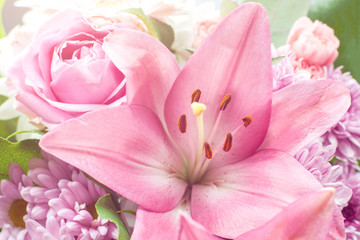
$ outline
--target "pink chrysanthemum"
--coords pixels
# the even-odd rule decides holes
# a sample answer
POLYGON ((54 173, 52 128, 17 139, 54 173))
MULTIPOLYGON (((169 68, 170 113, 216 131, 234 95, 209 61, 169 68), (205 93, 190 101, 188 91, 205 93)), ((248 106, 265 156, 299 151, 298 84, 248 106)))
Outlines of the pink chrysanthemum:
POLYGON ((96 212, 95 205, 96 201, 102 196, 106 194, 106 191, 86 178, 81 172, 73 172, 71 180, 63 179, 59 181, 58 185, 61 192, 58 198, 51 199, 49 202, 50 209, 61 219, 65 220, 66 231, 77 237, 78 240, 85 239, 95 239, 99 240, 104 239, 116 239, 119 231, 115 225, 107 220, 101 219, 98 216, 96 212))
POLYGON ((79 170, 77 170, 73 167, 60 161, 49 159, 49 160, 34 158, 29 160, 29 165, 30 169, 28 172, 28 177, 37 185, 33 186, 25 187, 21 192, 22 197, 29 203, 27 207, 28 214, 29 218, 37 221, 45 226, 46 218, 48 217, 50 208, 48 204, 49 201, 54 198, 58 198, 60 194, 60 190, 58 186, 58 182, 62 179, 66 179, 71 180, 72 173, 76 171, 79 172, 79 170))
POLYGON ((325 144, 335 144, 337 148, 335 155, 337 157, 344 161, 348 162, 350 164, 355 168, 359 169, 358 162, 357 160, 360 159, 360 85, 348 72, 343 74, 341 71, 342 67, 335 68, 331 65, 326 68, 327 70, 325 74, 327 78, 335 80, 340 82, 350 89, 351 99, 351 106, 342 118, 337 125, 336 125, 325 134, 324 133, 323 137, 325 144))
POLYGON ((309 144, 295 155, 295 158, 310 172, 314 175, 314 177, 320 181, 324 187, 332 187, 336 188, 336 192, 335 201, 338 206, 341 209, 346 206, 348 202, 351 197, 352 192, 350 188, 344 185, 340 180, 340 176, 343 170, 341 166, 337 165, 332 166, 329 162, 333 157, 335 152, 335 146, 330 145, 325 147, 320 141, 316 141, 309 144))
POLYGON ((42 239, 46 236, 50 239, 58 239, 58 236, 66 236, 66 239, 98 239, 96 240, 117 238, 118 231, 116 225, 106 220, 100 219, 97 215, 95 208, 96 201, 102 196, 106 194, 106 191, 86 178, 79 170, 63 162, 51 158, 43 159, 34 158, 29 161, 29 165, 30 169, 28 175, 37 186, 29 186, 21 190, 22 195, 28 202, 28 212, 29 218, 26 222, 29 233, 33 239, 42 239))
POLYGON ((17 163, 12 163, 9 167, 9 172, 10 180, 2 180, 0 184, 0 227, 2 230, 0 234, 0 239, 25 239, 23 240, 31 239, 25 227, 24 219, 27 214, 26 207, 28 203, 22 197, 20 193, 23 188, 29 186, 33 185, 32 181, 25 175, 23 170, 17 163))
POLYGON ((345 220, 346 239, 350 239, 355 240, 360 239, 360 173, 356 171, 350 165, 346 166, 344 164, 344 170, 341 176, 341 181, 345 184, 352 189, 353 194, 347 206, 341 210, 345 220))
POLYGON ((291 84, 301 81, 310 79, 311 77, 310 73, 304 70, 294 71, 293 63, 295 58, 295 54, 288 48, 290 47, 286 45, 277 49, 272 46, 272 58, 274 59, 278 57, 284 57, 279 62, 273 65, 273 91, 277 91, 291 84))
POLYGON ((64 219, 59 220, 54 216, 49 216, 46 220, 45 226, 39 223, 39 222, 32 219, 28 219, 26 222, 26 226, 29 233, 33 240, 34 239, 38 239, 57 240, 59 239, 64 240, 73 240, 77 239, 73 236, 68 232, 67 232, 65 223, 64 219))

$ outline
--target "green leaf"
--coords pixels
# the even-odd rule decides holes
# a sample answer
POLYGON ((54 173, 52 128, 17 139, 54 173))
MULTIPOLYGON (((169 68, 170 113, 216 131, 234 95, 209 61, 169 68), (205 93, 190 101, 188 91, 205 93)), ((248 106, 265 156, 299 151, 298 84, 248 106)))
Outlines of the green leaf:
MULTIPOLYGON (((293 24, 296 20, 302 16, 307 15, 309 8, 310 4, 310 0, 301 0, 303 1, 295 0, 253 0, 250 2, 257 2, 262 3, 268 12, 270 23, 271 40, 273 44, 277 47, 285 44, 287 39, 288 34, 293 24)), ((244 2, 249 2, 251 0, 247 0, 244 2)))
POLYGON ((344 66, 344 70, 345 72, 349 71, 356 80, 360 82, 360 10, 360 0, 312 0, 310 8, 309 17, 313 20, 317 19, 325 23, 335 30, 335 35, 340 39, 339 55, 335 63, 336 66, 344 66))
POLYGON ((129 8, 121 11, 124 12, 136 15, 139 18, 143 21, 149 32, 149 34, 153 36, 159 40, 160 39, 155 27, 152 20, 146 15, 145 14, 141 8, 129 8))
MULTIPOLYGON (((0 137, 6 138, 12 133, 16 131, 17 124, 18 118, 13 118, 15 119, 5 120, 0 120, 0 137)), ((1 158, 0 160, 1 162, 1 158)))
POLYGON ((18 163, 24 170, 26 173, 29 169, 28 165, 28 161, 32 158, 42 158, 40 152, 40 148, 37 140, 28 139, 17 143, 13 143, 2 138, 0 138, 0 179, 9 179, 8 169, 10 164, 14 162, 18 163))
POLYGON ((6 36, 5 30, 2 22, 2 11, 5 1, 6 0, 0 0, 0 38, 2 38, 6 36))
MULTIPOLYGON (((0 137, 6 137, 13 132, 17 130, 16 129, 18 118, 13 118, 15 119, 4 120, 0 120, 0 137)), ((8 97, 1 95, 0 96, 0 105, 2 105, 8 98, 8 97)))
POLYGON ((0 95, 0 105, 1 105, 9 98, 5 96, 3 96, 5 95, 0 95))
POLYGON ((238 5, 235 1, 231 0, 224 0, 221 2, 220 9, 220 16, 223 17, 227 16, 231 11, 238 7, 238 5))
POLYGON ((285 56, 281 56, 273 58, 272 59, 272 65, 274 65, 281 61, 283 59, 284 59, 285 56))
POLYGON ((171 46, 174 41, 175 36, 174 33, 173 28, 169 25, 163 22, 162 22, 155 18, 150 17, 149 19, 151 19, 153 26, 159 37, 159 40, 169 49, 171 49, 171 46))
POLYGON ((100 218, 105 219, 106 219, 112 222, 118 227, 119 233, 118 240, 126 240, 130 239, 129 233, 128 232, 126 228, 119 215, 119 214, 116 213, 117 211, 113 202, 110 194, 108 194, 104 196, 100 198, 99 198, 95 205, 96 210, 100 218))

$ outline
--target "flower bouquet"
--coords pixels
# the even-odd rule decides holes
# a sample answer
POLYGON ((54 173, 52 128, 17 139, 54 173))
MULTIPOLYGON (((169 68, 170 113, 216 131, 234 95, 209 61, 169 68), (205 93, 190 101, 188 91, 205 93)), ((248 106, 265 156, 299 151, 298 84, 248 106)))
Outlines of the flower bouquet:
POLYGON ((248 2, 222 1, 221 6, 214 6, 211 1, 200 4, 191 0, 154 0, 150 1, 110 0, 18 0, 15 4, 31 9, 25 14, 23 24, 16 27, 0 40, 1 61, 0 112, 0 239, 142 239, 234 239, 239 240, 262 239, 360 239, 360 177, 358 161, 360 157, 360 101, 359 70, 354 59, 360 55, 354 39, 359 38, 358 0, 345 0, 341 5, 336 1, 278 1, 278 5, 266 1, 248 2))

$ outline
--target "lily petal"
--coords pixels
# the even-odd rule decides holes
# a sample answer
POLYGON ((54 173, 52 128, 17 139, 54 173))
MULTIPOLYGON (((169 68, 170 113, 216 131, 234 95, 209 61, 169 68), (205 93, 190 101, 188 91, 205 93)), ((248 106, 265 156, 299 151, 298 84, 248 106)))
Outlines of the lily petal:
MULTIPOLYGON (((222 126, 215 131, 213 138, 219 140, 214 144, 222 144, 227 134, 243 124, 241 119, 249 115, 254 119, 251 127, 240 133, 242 138, 237 138, 237 144, 233 146, 232 151, 236 152, 237 159, 227 158, 231 161, 238 161, 248 156, 259 146, 265 136, 269 121, 271 107, 272 79, 269 24, 266 11, 259 3, 250 3, 242 5, 225 18, 194 54, 180 73, 173 86, 166 101, 165 109, 166 121, 170 134, 183 150, 189 149, 185 154, 190 156, 189 138, 186 134, 191 134, 190 138, 196 141, 197 137, 197 123, 190 107, 193 90, 199 89, 202 93, 199 102, 204 103, 207 107, 204 118, 205 139, 209 137, 220 111, 219 108, 225 94, 231 94, 232 99, 222 116, 218 125, 222 126), (184 114, 188 117, 187 133, 182 135, 178 128, 178 118, 184 114)), ((228 164, 227 159, 220 164, 228 164)))
POLYGON ((132 240, 141 240, 145 239, 152 240, 161 240, 178 239, 179 234, 180 230, 180 219, 182 212, 186 211, 184 206, 178 206, 178 207, 168 212, 162 213, 153 212, 147 211, 139 207, 136 213, 136 218, 135 222, 134 231, 131 237, 132 240))
POLYGON ((179 203, 186 187, 186 183, 175 175, 173 169, 177 167, 177 159, 181 159, 172 148, 164 131, 160 120, 149 109, 139 106, 125 106, 110 108, 88 113, 79 118, 70 120, 57 127, 41 138, 40 145, 43 150, 66 162, 73 165, 82 170, 98 181, 145 208, 154 211, 168 211, 172 209, 179 203))
POLYGON ((259 239, 268 240, 277 240, 300 239, 306 239, 321 240, 326 239, 329 230, 334 203, 335 188, 329 188, 322 191, 311 194, 311 195, 302 197, 292 203, 279 214, 267 223, 260 227, 246 233, 234 239, 237 240, 259 239))
POLYGON ((218 240, 221 238, 218 238, 213 235, 206 229, 201 225, 193 220, 191 217, 186 214, 182 214, 180 219, 181 223, 180 233, 179 236, 179 240, 200 240, 198 239, 205 240, 218 240))
POLYGON ((272 113, 271 117, 270 126, 268 132, 260 149, 274 149, 284 151, 294 155, 308 143, 325 133, 331 127, 338 122, 350 106, 350 100, 349 89, 340 84, 333 81, 323 80, 317 80, 315 81, 306 81, 291 85, 275 93, 273 97, 272 113))
POLYGON ((234 238, 243 233, 252 229, 260 226, 271 219, 292 202, 301 196, 308 193, 322 189, 321 185, 301 164, 288 154, 282 152, 271 150, 263 150, 240 162, 223 167, 211 169, 204 177, 202 184, 194 185, 192 189, 191 202, 191 214, 194 220, 198 222, 214 234, 226 238, 234 238))
POLYGON ((148 34, 129 29, 117 30, 110 34, 104 39, 103 48, 104 51, 125 76, 127 81, 126 86, 128 104, 136 104, 145 106, 153 110, 163 121, 164 102, 180 70, 180 68, 170 51, 162 44, 153 37, 148 34))
POLYGON ((141 208, 138 209, 136 215, 136 220, 133 233, 131 237, 132 240, 141 240, 145 239, 152 240, 167 240, 171 239, 186 240, 215 240, 220 239, 214 236, 200 224, 193 220, 188 212, 188 206, 184 205, 180 205, 172 210, 168 212, 164 213, 159 213, 147 211, 141 208))

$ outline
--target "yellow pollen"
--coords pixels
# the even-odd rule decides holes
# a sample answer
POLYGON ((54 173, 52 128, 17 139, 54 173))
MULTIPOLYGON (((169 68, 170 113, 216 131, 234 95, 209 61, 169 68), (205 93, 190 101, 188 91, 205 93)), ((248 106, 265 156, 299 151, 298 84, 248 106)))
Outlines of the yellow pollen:
POLYGON ((192 93, 191 98, 191 103, 198 102, 200 100, 201 92, 199 89, 197 89, 192 93))
POLYGON ((22 199, 18 199, 13 201, 9 209, 8 214, 11 221, 13 222, 14 226, 25 228, 25 223, 23 219, 23 218, 27 213, 26 209, 28 202, 22 199))
POLYGON ((232 142, 233 138, 231 133, 228 133, 225 140, 223 148, 224 151, 226 152, 230 151, 230 150, 232 146, 232 142))
POLYGON ((204 144, 205 156, 207 159, 211 159, 213 154, 211 147, 208 142, 205 142, 204 144))
POLYGON ((202 114, 206 109, 206 105, 201 103, 195 102, 194 101, 191 105, 192 111, 193 109, 193 113, 196 117, 197 116, 203 115, 202 114))
POLYGON ((186 115, 181 115, 178 121, 178 127, 181 133, 185 133, 186 131, 187 124, 186 115))
POLYGON ((247 117, 242 118, 243 123, 245 127, 247 127, 251 124, 252 120, 252 117, 251 116, 247 116, 247 117))
POLYGON ((223 110, 224 111, 229 103, 230 103, 231 99, 231 94, 226 94, 228 95, 225 95, 220 105, 220 110, 223 110))

